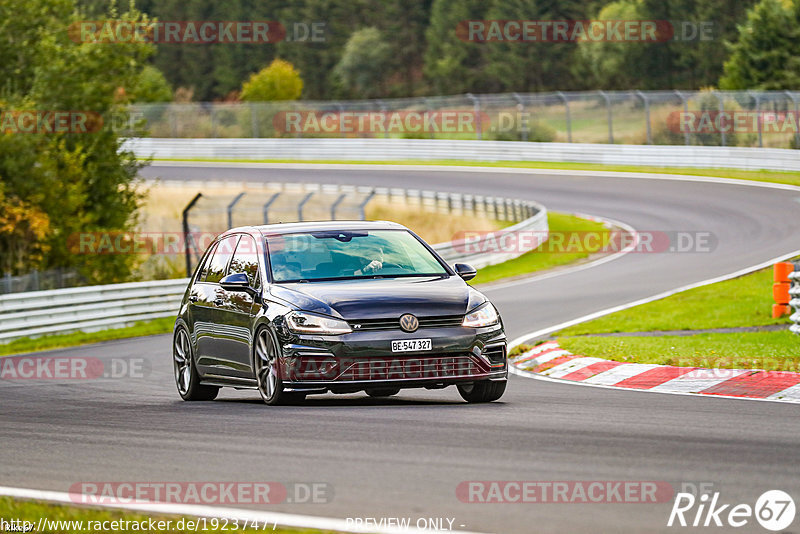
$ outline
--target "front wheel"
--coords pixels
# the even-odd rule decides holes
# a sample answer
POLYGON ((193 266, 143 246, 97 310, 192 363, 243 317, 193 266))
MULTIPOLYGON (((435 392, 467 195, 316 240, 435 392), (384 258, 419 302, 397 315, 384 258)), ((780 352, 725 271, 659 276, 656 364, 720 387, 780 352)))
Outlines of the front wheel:
POLYGON ((177 390, 184 401, 207 401, 214 400, 218 394, 220 387, 201 385, 192 354, 192 349, 187 332, 183 327, 179 327, 176 331, 174 338, 173 355, 174 372, 177 390))
POLYGON ((501 398, 505 392, 507 381, 496 381, 484 380, 475 382, 471 384, 457 386, 459 393, 464 400, 470 403, 483 403, 495 401, 501 398))
POLYGON ((268 405, 276 405, 300 402, 305 399, 305 394, 285 391, 279 370, 280 363, 276 346, 268 330, 264 327, 259 332, 256 338, 254 361, 255 372, 259 391, 263 401, 268 405))

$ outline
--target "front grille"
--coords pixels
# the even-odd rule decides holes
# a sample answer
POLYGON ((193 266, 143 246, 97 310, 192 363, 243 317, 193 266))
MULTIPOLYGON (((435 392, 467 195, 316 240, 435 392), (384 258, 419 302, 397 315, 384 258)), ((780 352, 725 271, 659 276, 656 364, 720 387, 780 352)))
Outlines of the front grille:
POLYGON ((466 377, 486 372, 475 358, 468 355, 458 355, 456 356, 429 356, 417 358, 372 358, 352 362, 336 380, 340 381, 379 380, 403 380, 466 377))
MULTIPOLYGON (((355 331, 376 330, 400 330, 399 318, 383 318, 379 319, 349 320, 355 331)), ((419 324, 419 328, 435 328, 456 327, 461 326, 463 319, 463 315, 454 315, 451 316, 418 317, 419 324)))
POLYGON ((488 373, 490 369, 484 361, 472 354, 456 354, 447 356, 443 355, 429 355, 418 357, 405 356, 401 357, 343 358, 339 359, 315 357, 301 358, 289 365, 287 376, 293 381, 304 381, 347 382, 381 380, 398 380, 439 379, 469 377, 488 373))

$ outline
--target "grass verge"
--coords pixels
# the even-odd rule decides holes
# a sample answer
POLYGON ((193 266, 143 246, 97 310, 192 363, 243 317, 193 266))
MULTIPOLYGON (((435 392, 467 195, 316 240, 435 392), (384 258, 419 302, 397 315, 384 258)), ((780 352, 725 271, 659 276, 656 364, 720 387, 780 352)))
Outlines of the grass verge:
POLYGON ((688 336, 584 337, 558 338, 559 345, 575 354, 589 356, 630 363, 639 363, 708 368, 737 369, 757 369, 800 372, 800 357, 798 353, 798 337, 787 330, 774 332, 720 333, 707 333, 688 336))
MULTIPOLYGON (((551 247, 550 242, 546 242, 536 249, 519 257, 496 265, 488 266, 480 270, 477 276, 471 283, 476 284, 481 284, 524 275, 569 264, 587 258, 602 247, 602 243, 598 241, 594 247, 587 246, 567 247, 563 250, 558 247, 551 247)), ((563 236, 579 236, 587 232, 596 233, 607 233, 605 226, 601 223, 566 214, 548 212, 548 219, 549 229, 551 234, 557 233, 563 236)))
MULTIPOLYGON (((690 290, 653 302, 625 310, 565 329, 555 334, 559 345, 573 353, 623 362, 726 369, 757 369, 800 372, 800 357, 797 350, 799 338, 788 331, 728 333, 701 333, 690 335, 657 335, 658 331, 677 330, 692 330, 785 324, 786 318, 773 319, 771 315, 772 293, 772 269, 765 269, 742 277, 690 290), (657 332, 648 336, 601 337, 591 335, 616 332, 657 332)), ((515 349, 514 353, 525 352, 529 347, 522 346, 515 349)))
MULTIPOLYGON (((191 521, 198 522, 198 518, 161 515, 153 516, 118 510, 86 508, 33 501, 26 501, 0 496, 0 517, 6 521, 15 520, 31 523, 34 529, 38 528, 40 519, 43 518, 51 522, 42 532, 65 534, 84 534, 88 532, 100 532, 111 529, 103 525, 113 526, 110 522, 118 521, 114 533, 142 532, 155 532, 172 534, 196 532, 195 528, 187 528, 187 522, 191 521), (156 522, 165 521, 161 526, 168 528, 151 531, 148 526, 151 519, 156 522), (134 527, 133 522, 146 527, 143 529, 134 527)), ((236 530, 243 533, 272 532, 279 534, 323 534, 333 532, 308 529, 297 529, 280 527, 270 524, 264 529, 263 524, 257 529, 236 530)), ((222 520, 214 524, 210 518, 204 523, 199 523, 199 530, 219 532, 226 530, 233 530, 233 523, 222 520)))
POLYGON ((302 161, 292 160, 233 160, 202 158, 195 159, 164 159, 152 161, 179 161, 216 162, 281 163, 338 164, 354 164, 375 165, 379 164, 396 165, 432 165, 524 168, 541 169, 603 171, 614 172, 656 173, 683 175, 695 175, 790 184, 800 186, 800 172, 791 172, 760 170, 718 169, 700 168, 674 168, 670 167, 615 165, 563 162, 536 162, 532 161, 512 162, 493 162, 450 160, 397 160, 375 161, 329 160, 302 161))
POLYGON ((36 338, 21 338, 6 344, 0 344, 0 356, 3 356, 63 348, 98 342, 159 334, 171 333, 175 321, 174 316, 150 321, 137 323, 133 326, 88 333, 80 332, 47 336, 36 338))
POLYGON ((618 312, 562 330, 557 335, 570 336, 601 333, 662 331, 667 330, 690 330, 783 324, 786 318, 776 319, 771 318, 772 292, 772 269, 770 268, 737 278, 682 292, 660 300, 618 312))

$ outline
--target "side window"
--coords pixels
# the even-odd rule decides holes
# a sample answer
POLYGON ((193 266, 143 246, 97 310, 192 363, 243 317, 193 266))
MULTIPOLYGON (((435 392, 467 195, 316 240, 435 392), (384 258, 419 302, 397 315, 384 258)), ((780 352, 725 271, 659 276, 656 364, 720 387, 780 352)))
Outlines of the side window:
POLYGON ((214 249, 216 248, 216 244, 212 244, 209 252, 205 255, 203 259, 203 263, 196 277, 195 282, 203 282, 207 274, 210 263, 214 253, 214 249))
POLYGON ((259 269, 258 252, 255 240, 250 235, 243 235, 239 242, 229 268, 229 274, 240 273, 246 273, 248 277, 251 287, 258 288, 259 282, 259 269))
POLYGON ((237 242, 239 236, 235 235, 226 238, 219 242, 208 265, 205 282, 218 283, 225 275, 225 271, 230 259, 235 249, 237 242))

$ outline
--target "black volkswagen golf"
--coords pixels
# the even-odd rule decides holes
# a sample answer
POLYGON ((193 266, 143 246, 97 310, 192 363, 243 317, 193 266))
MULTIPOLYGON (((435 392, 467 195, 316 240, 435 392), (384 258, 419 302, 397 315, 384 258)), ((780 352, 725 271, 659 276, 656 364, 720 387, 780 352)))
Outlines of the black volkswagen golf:
POLYGON ((499 314, 485 296, 465 283, 477 274, 469 265, 456 264, 452 269, 429 245, 408 229, 392 222, 331 222, 266 225, 233 229, 216 238, 199 263, 184 296, 175 325, 173 348, 175 380, 183 400, 213 400, 221 387, 256 388, 268 405, 301 400, 308 394, 365 392, 374 398, 395 395, 403 388, 439 389, 455 384, 462 398, 469 402, 489 402, 499 399, 505 391, 507 378, 506 339, 499 314))

